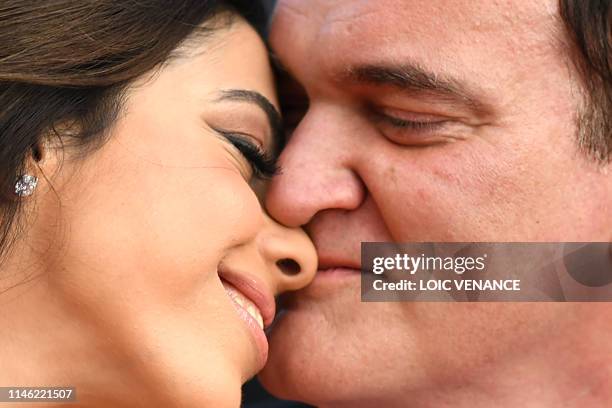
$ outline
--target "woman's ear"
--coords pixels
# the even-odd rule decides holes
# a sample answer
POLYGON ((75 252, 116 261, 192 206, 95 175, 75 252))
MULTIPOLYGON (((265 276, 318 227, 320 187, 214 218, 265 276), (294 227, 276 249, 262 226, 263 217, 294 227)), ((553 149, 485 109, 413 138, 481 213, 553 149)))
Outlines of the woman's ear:
POLYGON ((26 157, 25 168, 27 172, 34 172, 38 175, 44 177, 42 173, 51 174, 57 168, 57 164, 61 159, 63 157, 64 145, 59 137, 56 142, 54 138, 43 135, 31 147, 26 157))
POLYGON ((33 146, 32 147, 32 159, 37 163, 43 160, 43 158, 44 150, 41 142, 39 141, 33 146))
POLYGON ((40 175, 43 173, 39 163, 41 163, 44 157, 44 149, 41 142, 37 142, 28 152, 25 159, 24 171, 23 174, 18 175, 14 188, 14 192, 17 198, 21 199, 33 195, 37 187, 40 175))

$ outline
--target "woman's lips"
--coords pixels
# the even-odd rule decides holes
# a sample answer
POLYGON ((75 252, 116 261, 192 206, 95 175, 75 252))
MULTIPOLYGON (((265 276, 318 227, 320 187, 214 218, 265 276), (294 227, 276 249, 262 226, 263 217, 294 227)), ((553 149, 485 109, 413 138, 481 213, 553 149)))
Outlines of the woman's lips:
POLYGON ((255 345, 258 350, 258 371, 264 366, 268 356, 268 342, 264 330, 273 321, 275 312, 275 303, 273 295, 267 289, 266 285, 261 282, 242 273, 238 273, 223 266, 219 266, 219 275, 226 292, 234 305, 239 317, 243 320, 250 332, 255 345))
POLYGON ((227 282, 223 281, 223 285, 226 291, 229 296, 234 302, 236 306, 242 309, 248 313, 252 319, 254 319, 258 324, 261 330, 265 329, 262 315, 258 307, 246 297, 241 293, 233 286, 227 282))
POLYGON ((264 330, 264 326, 262 314, 258 307, 249 299, 228 282, 222 279, 222 283, 226 292, 234 305, 239 317, 244 321, 250 333, 258 352, 258 366, 255 370, 259 371, 264 366, 267 360, 269 346, 264 330))
POLYGON ((218 274, 222 281, 229 283, 240 294, 250 302, 250 304, 256 308, 263 320, 264 327, 270 325, 274 319, 275 311, 275 300, 273 295, 264 282, 256 277, 230 268, 224 265, 219 265, 218 270, 218 274))

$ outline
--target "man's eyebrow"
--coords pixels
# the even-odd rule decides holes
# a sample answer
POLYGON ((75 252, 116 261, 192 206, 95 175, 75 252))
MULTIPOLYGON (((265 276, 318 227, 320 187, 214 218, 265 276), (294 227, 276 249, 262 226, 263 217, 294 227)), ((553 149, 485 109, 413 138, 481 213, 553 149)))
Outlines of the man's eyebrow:
POLYGON ((418 94, 432 95, 450 102, 459 102, 468 106, 477 111, 484 111, 483 103, 474 96, 474 92, 469 90, 467 85, 456 79, 435 74, 415 64, 403 64, 401 65, 363 65, 350 67, 341 75, 339 79, 346 82, 354 82, 360 84, 392 86, 399 89, 418 94))
POLYGON ((265 112, 268 119, 271 130, 276 143, 280 143, 282 136, 282 118, 279 112, 269 99, 258 92, 250 90, 240 89, 230 89, 228 90, 223 90, 217 101, 229 101, 244 102, 256 105, 258 107, 265 112))

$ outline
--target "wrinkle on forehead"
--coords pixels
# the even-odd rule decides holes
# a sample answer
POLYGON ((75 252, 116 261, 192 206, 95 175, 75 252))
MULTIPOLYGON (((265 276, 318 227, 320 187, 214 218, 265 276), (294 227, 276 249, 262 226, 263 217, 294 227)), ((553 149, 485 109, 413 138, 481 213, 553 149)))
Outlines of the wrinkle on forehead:
POLYGON ((327 0, 278 0, 277 13, 280 9, 284 13, 289 13, 294 17, 306 18, 313 22, 323 23, 325 26, 332 25, 339 23, 347 23, 351 24, 358 23, 361 19, 378 14, 384 14, 389 11, 389 6, 381 6, 380 2, 369 0, 353 0, 349 1, 327 0))
POLYGON ((363 54, 387 49, 393 54, 399 48, 414 47, 423 48, 422 53, 428 46, 463 47, 505 47, 526 55, 550 52, 551 47, 559 44, 558 39, 562 37, 558 13, 558 0, 548 0, 533 2, 522 0, 457 0, 450 3, 445 0, 280 0, 280 6, 300 15, 304 21, 284 26, 295 31, 308 30, 309 36, 318 49, 326 52, 343 53, 342 49, 363 54))
POLYGON ((319 31, 331 32, 335 30, 341 30, 343 25, 363 25, 370 32, 383 31, 391 26, 398 28, 405 32, 446 32, 450 26, 483 32, 492 31, 533 31, 542 34, 542 24, 553 26, 558 19, 558 0, 550 0, 530 2, 523 0, 458 0, 450 3, 445 0, 279 0, 279 10, 309 20, 311 24, 317 22, 319 31))
MULTIPOLYGON (((540 0, 533 2, 520 0, 394 0, 279 0, 279 8, 272 29, 272 45, 284 66, 301 81, 307 82, 310 94, 320 91, 331 92, 340 89, 328 86, 334 77, 348 66, 371 64, 402 64, 408 62, 422 66, 434 73, 441 73, 457 77, 492 91, 534 77, 533 73, 549 65, 551 70, 560 63, 566 66, 565 48, 559 46, 562 26, 559 21, 557 0, 540 0)), ((505 104, 514 103, 507 92, 502 98, 505 104)))
POLYGON ((362 19, 368 19, 375 18, 376 15, 381 14, 388 10, 388 8, 377 6, 374 2, 367 0, 356 0, 339 7, 331 8, 326 15, 326 20, 328 24, 348 23, 353 24, 357 23, 362 19))

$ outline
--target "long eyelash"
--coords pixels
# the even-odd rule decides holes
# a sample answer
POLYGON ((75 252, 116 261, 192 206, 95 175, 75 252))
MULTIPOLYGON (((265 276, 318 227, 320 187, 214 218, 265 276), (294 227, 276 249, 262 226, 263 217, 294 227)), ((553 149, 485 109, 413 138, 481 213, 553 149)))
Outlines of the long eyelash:
POLYGON ((271 156, 260 147, 251 142, 243 135, 218 129, 214 129, 218 132, 237 148, 249 162, 252 165, 255 176, 261 179, 270 179, 276 175, 281 171, 276 158, 271 156))
POLYGON ((433 130, 438 128, 445 123, 443 122, 421 122, 409 121, 403 120, 398 118, 384 115, 383 119, 390 124, 398 128, 417 130, 433 130))

